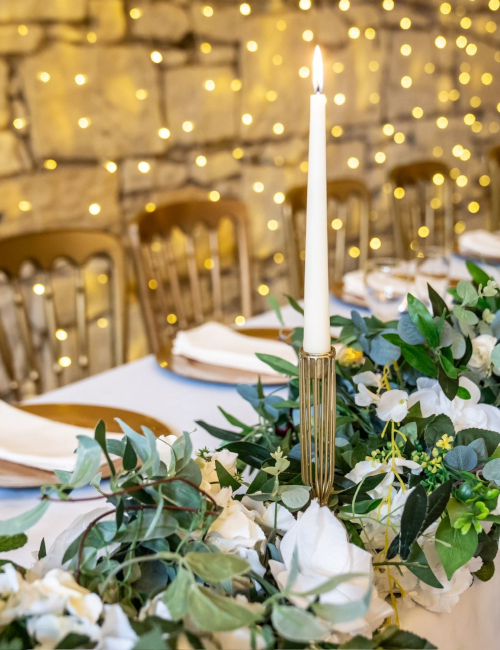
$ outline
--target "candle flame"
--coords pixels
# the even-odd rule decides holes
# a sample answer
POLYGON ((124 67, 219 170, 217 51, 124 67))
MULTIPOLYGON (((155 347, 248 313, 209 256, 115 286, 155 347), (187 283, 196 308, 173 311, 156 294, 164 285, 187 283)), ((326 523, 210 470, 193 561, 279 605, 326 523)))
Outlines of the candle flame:
POLYGON ((316 46, 314 51, 313 62, 313 73, 312 77, 313 81, 313 86, 316 93, 321 93, 323 86, 323 63, 321 51, 319 47, 320 46, 316 46))

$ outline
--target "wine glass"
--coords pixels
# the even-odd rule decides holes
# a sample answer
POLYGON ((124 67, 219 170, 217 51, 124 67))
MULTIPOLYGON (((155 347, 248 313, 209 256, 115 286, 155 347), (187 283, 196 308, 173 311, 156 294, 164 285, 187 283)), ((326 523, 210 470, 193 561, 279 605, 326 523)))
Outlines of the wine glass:
POLYGON ((411 266, 407 261, 396 258, 378 258, 368 260, 364 275, 365 294, 367 305, 374 315, 381 320, 386 321, 397 319, 406 310, 407 302, 407 294, 410 287, 411 277, 411 266))

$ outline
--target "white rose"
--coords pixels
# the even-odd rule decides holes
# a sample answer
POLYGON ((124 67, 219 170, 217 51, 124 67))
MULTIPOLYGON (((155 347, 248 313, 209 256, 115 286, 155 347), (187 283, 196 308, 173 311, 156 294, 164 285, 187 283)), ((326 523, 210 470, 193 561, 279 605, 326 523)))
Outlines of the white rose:
MULTIPOLYGON (((372 555, 348 541, 346 530, 342 524, 327 507, 321 507, 315 499, 304 513, 299 513, 295 526, 284 535, 280 547, 283 563, 270 560, 270 568, 279 587, 282 591, 287 583, 295 549, 297 549, 299 569, 297 577, 292 586, 294 592, 304 592, 323 584, 329 578, 352 572, 366 573, 366 578, 358 578, 342 584, 319 597, 320 603, 339 604, 347 604, 363 597, 373 581, 372 555)), ((385 618, 393 614, 392 608, 378 597, 374 588, 369 610, 365 616, 354 621, 334 625, 333 629, 338 633, 370 635, 376 628, 380 626, 385 618)), ((303 597, 292 597, 293 602, 298 606, 307 607, 310 601, 303 597)))
POLYGON ((381 420, 386 421, 392 420, 396 422, 402 422, 408 413, 408 393, 398 389, 394 389, 385 392, 381 395, 377 405, 377 415, 381 420))
POLYGON ((8 623, 15 619, 52 613, 60 616, 66 611, 71 614, 92 623, 97 621, 101 613, 103 605, 99 596, 78 585, 70 573, 57 569, 52 569, 43 578, 29 582, 23 579, 20 583, 19 590, 10 596, 4 608, 0 613, 0 625, 8 623))
POLYGON ((463 429, 474 427, 491 430, 500 433, 500 410, 492 405, 478 404, 481 396, 480 389, 471 380, 462 376, 459 381, 460 386, 469 391, 471 398, 466 400, 456 397, 451 401, 446 397, 437 380, 426 378, 417 379, 417 391, 411 394, 407 404, 410 408, 419 401, 423 418, 433 415, 444 414, 450 417, 457 432, 463 429))
POLYGON ((101 643, 97 646, 96 650, 132 650, 139 638, 131 626, 126 615, 118 604, 106 605, 104 620, 101 631, 102 635, 101 643))
POLYGON ((280 531, 287 532, 295 523, 295 518, 287 508, 279 504, 270 503, 266 506, 262 501, 257 501, 247 496, 243 496, 242 503, 251 511, 256 511, 256 520, 264 530, 269 531, 275 528, 280 531))
MULTIPOLYGON (((212 524, 209 529, 208 534, 208 541, 217 545, 222 551, 227 552, 233 551, 239 547, 254 548, 257 543, 265 540, 265 535, 259 525, 255 522, 256 512, 248 510, 240 501, 233 499, 229 496, 222 512, 212 524)), ((229 492, 231 495, 231 488, 223 488, 229 492)))
POLYGON ((0 567, 0 596, 4 597, 19 590, 20 579, 22 581, 22 576, 16 570, 12 564, 8 563, 0 567))
POLYGON ((196 461, 202 473, 202 481, 200 488, 208 493, 213 495, 218 493, 221 489, 219 483, 216 468, 215 461, 218 461, 233 477, 236 473, 236 466, 238 455, 225 449, 220 451, 213 453, 210 461, 206 461, 201 458, 197 458, 196 461))
POLYGON ((52 614, 45 614, 41 616, 29 618, 27 622, 27 628, 30 635, 38 641, 37 649, 40 650, 56 648, 59 643, 70 633, 85 635, 95 642, 100 640, 101 634, 101 628, 96 624, 91 624, 87 621, 74 616, 59 616, 52 614))
POLYGON ((467 367, 475 371, 481 376, 488 376, 491 366, 491 355, 498 342, 496 337, 486 334, 481 334, 472 340, 472 347, 473 351, 467 367))
POLYGON ((383 498, 387 496, 395 479, 395 474, 393 469, 401 473, 405 467, 411 470, 413 474, 420 474, 422 467, 417 462, 397 457, 392 462, 382 463, 376 460, 366 460, 358 462, 355 466, 345 477, 358 485, 365 477, 372 476, 379 474, 386 474, 383 480, 373 489, 366 493, 373 499, 383 498), (394 462, 394 467, 391 463, 394 462))
POLYGON ((156 448, 158 452, 161 461, 166 465, 167 469, 169 468, 173 457, 172 446, 178 437, 172 434, 171 435, 165 436, 163 435, 156 438, 156 448))

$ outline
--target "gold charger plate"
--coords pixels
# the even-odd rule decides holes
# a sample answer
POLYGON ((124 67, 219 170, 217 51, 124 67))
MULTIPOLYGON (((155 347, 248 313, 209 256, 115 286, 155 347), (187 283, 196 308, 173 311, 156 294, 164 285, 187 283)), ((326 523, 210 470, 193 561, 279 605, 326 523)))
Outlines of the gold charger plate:
MULTIPOLYGON (((162 368, 181 376, 205 382, 227 384, 256 384, 260 375, 262 384, 271 386, 282 385, 288 382, 287 378, 270 375, 259 374, 247 371, 228 368, 211 364, 204 363, 181 356, 172 354, 173 340, 169 342, 160 348, 156 355, 157 361, 162 368)), ((245 328, 237 329, 238 333, 257 338, 262 338, 270 340, 281 340, 289 343, 293 329, 287 328, 245 328)))
MULTIPOLYGON (((51 420, 93 430, 100 419, 105 422, 107 432, 120 434, 121 430, 114 418, 120 418, 135 430, 140 431, 140 426, 146 426, 151 429, 156 436, 169 435, 173 433, 168 426, 151 417, 135 412, 113 407, 82 404, 35 404, 17 405, 16 407, 26 412, 51 420)), ((52 472, 30 467, 6 461, 0 460, 0 488, 17 488, 38 487, 46 483, 57 482, 57 476, 52 472)), ((104 478, 109 477, 110 473, 109 467, 106 463, 102 468, 104 478)))

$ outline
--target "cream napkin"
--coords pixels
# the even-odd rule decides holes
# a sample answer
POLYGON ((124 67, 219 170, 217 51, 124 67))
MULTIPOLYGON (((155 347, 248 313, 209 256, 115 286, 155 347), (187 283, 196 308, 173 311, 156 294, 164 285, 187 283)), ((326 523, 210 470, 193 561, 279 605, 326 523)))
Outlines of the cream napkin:
POLYGON ((480 229, 477 230, 466 232, 459 237, 459 250, 461 254, 473 253, 480 256, 483 255, 487 257, 491 257, 500 259, 500 232, 498 231, 493 233, 480 229))
POLYGON ((8 461, 19 464, 48 471, 59 469, 69 471, 74 471, 76 459, 74 452, 78 444, 77 436, 82 435, 93 436, 93 431, 89 429, 52 421, 48 419, 20 410, 0 400, 0 460, 8 461))
POLYGON ((224 325, 214 322, 208 322, 196 328, 178 333, 173 343, 173 354, 183 356, 189 359, 209 364, 267 375, 280 376, 280 374, 258 359, 255 355, 259 353, 277 356, 297 365, 297 357, 292 347, 284 342, 246 336, 224 325))

